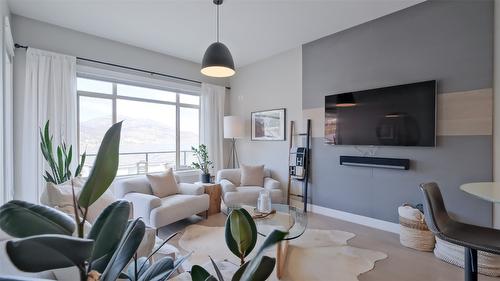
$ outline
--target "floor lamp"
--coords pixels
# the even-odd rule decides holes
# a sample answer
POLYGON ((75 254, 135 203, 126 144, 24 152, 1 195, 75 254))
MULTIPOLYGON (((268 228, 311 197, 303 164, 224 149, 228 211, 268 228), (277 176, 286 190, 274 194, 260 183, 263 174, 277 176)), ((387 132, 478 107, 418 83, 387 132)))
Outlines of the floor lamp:
POLYGON ((224 139, 231 139, 231 148, 227 163, 227 168, 239 168, 239 161, 237 152, 236 147, 236 139, 244 137, 244 121, 241 117, 237 116, 224 116, 224 139))

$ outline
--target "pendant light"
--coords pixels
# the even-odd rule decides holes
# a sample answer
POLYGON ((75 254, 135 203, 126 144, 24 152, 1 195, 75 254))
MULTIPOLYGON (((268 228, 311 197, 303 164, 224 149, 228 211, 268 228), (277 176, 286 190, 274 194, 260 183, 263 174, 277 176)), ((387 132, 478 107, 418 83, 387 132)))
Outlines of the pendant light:
POLYGON ((219 41, 219 6, 223 4, 223 0, 213 0, 213 2, 217 7, 217 42, 211 44, 207 49, 203 57, 202 64, 201 73, 207 76, 214 77, 229 77, 235 74, 235 70, 234 63, 232 56, 227 46, 220 42, 219 41))

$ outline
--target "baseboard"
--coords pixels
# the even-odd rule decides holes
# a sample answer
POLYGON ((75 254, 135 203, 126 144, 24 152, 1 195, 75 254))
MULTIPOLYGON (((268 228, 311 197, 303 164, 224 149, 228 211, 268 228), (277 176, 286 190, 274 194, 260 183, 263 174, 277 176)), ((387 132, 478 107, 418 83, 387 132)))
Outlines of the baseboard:
POLYGON ((399 224, 382 220, 377 219, 346 212, 328 208, 311 204, 308 204, 308 211, 315 213, 342 220, 366 226, 377 229, 394 233, 399 234, 400 232, 400 228, 399 224))

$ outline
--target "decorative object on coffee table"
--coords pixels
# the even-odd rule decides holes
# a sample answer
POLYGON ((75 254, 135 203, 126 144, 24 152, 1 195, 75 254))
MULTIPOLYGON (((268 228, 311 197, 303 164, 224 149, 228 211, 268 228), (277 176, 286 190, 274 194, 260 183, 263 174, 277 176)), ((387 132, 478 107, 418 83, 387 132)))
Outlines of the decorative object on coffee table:
POLYGON ((204 186, 204 193, 209 195, 209 208, 207 211, 208 215, 211 215, 216 214, 221 212, 221 206, 222 188, 220 184, 214 183, 205 183, 197 182, 194 184, 200 184, 204 186))
POLYGON ((193 168, 201 170, 202 174, 200 175, 200 179, 202 183, 210 183, 210 178, 211 178, 209 169, 214 167, 213 166, 213 162, 209 159, 207 148, 205 144, 200 144, 198 148, 192 147, 192 150, 194 154, 197 158, 197 162, 193 162, 191 165, 193 168))
POLYGON ((251 141, 284 141, 286 137, 285 136, 285 130, 286 108, 281 108, 283 109, 278 109, 262 111, 254 112, 251 113, 251 141))

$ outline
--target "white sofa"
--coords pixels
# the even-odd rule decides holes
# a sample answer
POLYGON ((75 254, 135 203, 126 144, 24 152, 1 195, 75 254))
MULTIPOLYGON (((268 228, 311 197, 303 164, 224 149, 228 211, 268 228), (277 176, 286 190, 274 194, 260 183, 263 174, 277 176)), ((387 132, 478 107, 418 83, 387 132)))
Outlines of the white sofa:
POLYGON ((209 207, 209 196, 204 193, 204 187, 200 185, 187 183, 180 183, 176 176, 179 192, 180 193, 162 198, 156 197, 153 193, 149 181, 145 175, 128 177, 116 179, 113 184, 114 192, 116 196, 132 202, 134 210, 134 217, 142 217, 146 224, 155 228, 159 228, 200 213, 206 212, 209 207))
POLYGON ((232 206, 242 204, 256 206, 257 201, 260 191, 265 189, 269 191, 272 203, 283 203, 283 193, 281 189, 281 184, 276 180, 271 178, 271 173, 269 169, 264 169, 263 186, 241 186, 241 169, 224 169, 217 172, 216 182, 217 182, 221 185, 223 194, 223 200, 226 206, 232 206))

